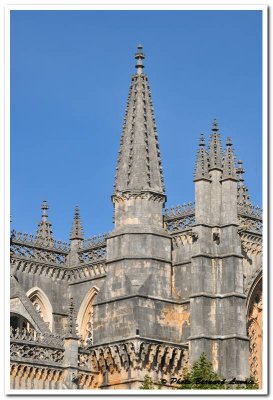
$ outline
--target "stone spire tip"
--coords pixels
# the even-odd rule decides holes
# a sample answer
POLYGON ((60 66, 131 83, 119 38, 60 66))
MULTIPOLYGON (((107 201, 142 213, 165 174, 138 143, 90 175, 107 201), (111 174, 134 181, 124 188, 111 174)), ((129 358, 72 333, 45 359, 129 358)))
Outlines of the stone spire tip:
POLYGON ((45 199, 42 203, 41 207, 42 213, 42 217, 45 221, 47 219, 48 215, 47 216, 47 211, 49 207, 48 208, 48 204, 46 200, 45 199))
POLYGON ((75 206, 73 222, 70 238, 71 240, 76 239, 83 240, 83 231, 80 219, 79 206, 77 205, 75 206))
POLYGON ((218 132, 219 128, 218 127, 218 122, 216 118, 214 118, 213 122, 212 131, 214 132, 218 132))
POLYGON ((232 141, 230 137, 227 137, 226 146, 232 146, 232 141))
POLYGON ((136 66, 135 66, 137 70, 137 74, 140 75, 142 74, 142 71, 144 67, 143 63, 142 62, 144 58, 145 60, 145 56, 142 50, 143 48, 143 47, 140 43, 137 47, 137 52, 135 54, 135 58, 137 61, 136 66))
POLYGON ((203 132, 202 134, 201 132, 199 142, 199 146, 205 146, 205 140, 203 132))

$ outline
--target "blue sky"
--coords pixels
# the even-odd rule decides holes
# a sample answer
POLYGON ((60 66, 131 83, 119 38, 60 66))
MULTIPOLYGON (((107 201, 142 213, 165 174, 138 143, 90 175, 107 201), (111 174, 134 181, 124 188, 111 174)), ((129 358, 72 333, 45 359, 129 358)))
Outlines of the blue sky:
POLYGON ((217 118, 224 145, 227 136, 231 136, 237 157, 244 161, 245 180, 254 204, 262 205, 262 12, 258 11, 13 11, 11 15, 11 201, 12 229, 35 234, 41 213, 40 206, 44 199, 49 202, 49 218, 53 225, 55 239, 68 240, 75 205, 79 205, 86 237, 112 230, 113 211, 111 198, 122 124, 131 76, 134 72, 136 46, 141 42, 146 56, 144 72, 148 74, 151 86, 168 200, 167 207, 194 200, 193 172, 199 136, 202 131, 208 140, 213 118, 217 118))

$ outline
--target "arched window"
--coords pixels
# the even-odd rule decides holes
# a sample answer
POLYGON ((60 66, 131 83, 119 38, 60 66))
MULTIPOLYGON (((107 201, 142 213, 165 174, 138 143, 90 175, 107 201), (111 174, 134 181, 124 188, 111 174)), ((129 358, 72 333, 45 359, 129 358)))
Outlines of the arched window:
POLYGON ((85 345, 92 344, 93 344, 93 305, 95 297, 98 292, 98 288, 94 287, 89 290, 84 299, 81 305, 78 313, 77 322, 79 329, 79 333, 85 345))
POLYGON ((11 312, 10 317, 10 326, 15 329, 19 328, 20 330, 25 329, 28 331, 33 330, 35 330, 34 329, 30 322, 24 317, 22 315, 11 312))
POLYGON ((262 291, 262 280, 261 278, 253 285, 253 289, 251 291, 248 304, 248 334, 250 341, 250 353, 249 357, 250 365, 250 372, 256 379, 260 388, 262 385, 262 342, 263 338, 262 321, 263 316, 262 291))
POLYGON ((39 288, 35 287, 33 288, 27 292, 27 295, 31 301, 34 307, 39 314, 43 320, 48 326, 51 331, 52 331, 52 323, 53 319, 52 312, 52 307, 47 297, 43 291, 39 288))

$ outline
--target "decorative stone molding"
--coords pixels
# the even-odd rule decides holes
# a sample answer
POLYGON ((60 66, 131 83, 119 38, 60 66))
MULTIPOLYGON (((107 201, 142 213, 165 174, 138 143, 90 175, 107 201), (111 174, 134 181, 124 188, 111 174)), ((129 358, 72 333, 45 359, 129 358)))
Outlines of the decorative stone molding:
POLYGON ((65 388, 63 384, 64 378, 64 373, 62 369, 57 369, 54 367, 44 367, 31 365, 31 366, 24 364, 12 362, 10 366, 10 373, 11 389, 37 389, 41 388, 56 389, 63 389, 65 388))
POLYGON ((143 190, 143 191, 136 192, 132 191, 117 192, 112 196, 112 200, 114 204, 124 202, 125 200, 136 199, 149 200, 157 202, 164 203, 166 199, 166 197, 164 194, 152 192, 147 190, 147 191, 143 190))
POLYGON ((263 329, 263 311, 262 288, 262 281, 260 280, 257 284, 252 292, 251 297, 249 304, 248 311, 248 335, 250 340, 249 353, 250 370, 251 374, 255 377, 261 388, 262 384, 262 351, 263 329))
POLYGON ((192 232, 190 231, 188 231, 182 234, 178 234, 172 237, 172 241, 174 246, 176 247, 187 246, 187 245, 190 246, 191 245, 197 240, 198 236, 192 232))
POLYGON ((139 339, 110 345, 91 347, 89 353, 83 349, 79 353, 79 367, 88 369, 97 373, 106 373, 108 370, 111 374, 115 371, 120 372, 123 370, 128 371, 129 369, 150 371, 152 370, 157 373, 163 372, 173 374, 177 373, 187 366, 188 362, 188 350, 186 346, 172 345, 154 343, 139 339))
POLYGON ((242 245, 242 249, 244 250, 246 254, 250 256, 255 255, 259 255, 262 253, 263 249, 263 240, 261 236, 260 236, 245 232, 240 232, 240 236, 242 245))
POLYGON ((48 277, 55 281, 61 280, 70 283, 74 283, 82 281, 87 280, 95 279, 100 276, 104 276, 106 272, 105 266, 105 262, 103 260, 100 262, 81 265, 73 268, 69 268, 61 266, 50 265, 42 263, 38 261, 22 259, 19 257, 11 257, 11 266, 15 275, 17 271, 20 272, 24 272, 48 277))

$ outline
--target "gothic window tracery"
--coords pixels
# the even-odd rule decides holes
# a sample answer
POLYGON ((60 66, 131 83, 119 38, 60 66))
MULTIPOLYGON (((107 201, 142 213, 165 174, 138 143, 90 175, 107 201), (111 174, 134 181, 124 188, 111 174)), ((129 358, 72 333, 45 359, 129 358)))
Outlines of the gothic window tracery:
POLYGON ((82 339, 82 341, 85 346, 92 345, 93 343, 93 331, 94 311, 93 306, 95 297, 98 291, 96 288, 92 288, 87 294, 80 308, 78 315, 77 321, 79 329, 79 332, 82 339))
POLYGON ((51 331, 52 331, 52 308, 50 303, 48 299, 44 293, 38 288, 32 288, 27 294, 35 309, 40 316, 43 320, 48 326, 51 331))
POLYGON ((262 322, 263 314, 262 283, 261 279, 253 290, 251 295, 248 310, 248 334, 250 341, 249 349, 250 351, 249 357, 250 367, 250 374, 256 378, 260 388, 262 384, 262 345, 263 335, 262 322))

